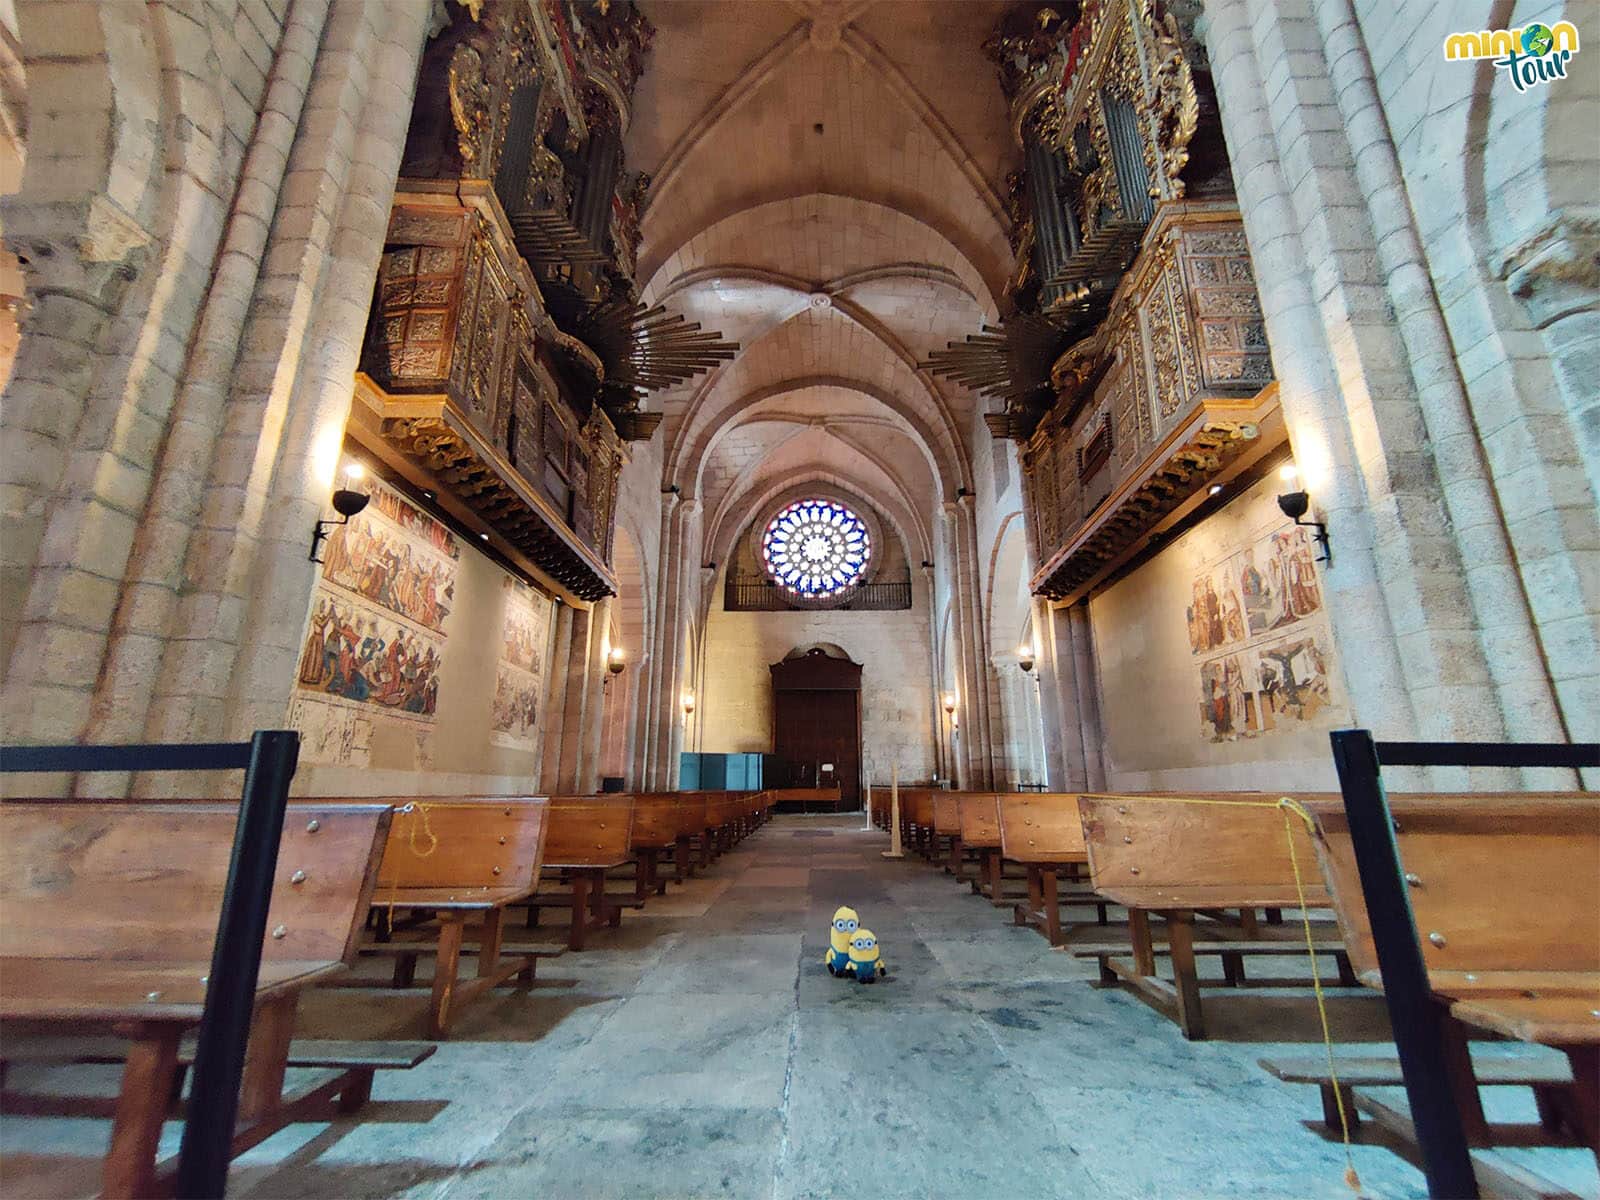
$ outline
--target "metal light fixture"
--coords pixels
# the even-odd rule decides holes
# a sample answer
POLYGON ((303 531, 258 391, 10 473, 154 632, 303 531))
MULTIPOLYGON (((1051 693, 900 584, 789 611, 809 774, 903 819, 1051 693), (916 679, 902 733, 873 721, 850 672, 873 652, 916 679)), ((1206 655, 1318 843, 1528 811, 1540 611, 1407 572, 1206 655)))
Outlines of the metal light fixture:
POLYGON ((607 671, 612 676, 616 676, 624 670, 626 665, 623 647, 616 646, 611 648, 607 657, 607 671))
POLYGON ((948 692, 943 695, 942 700, 944 711, 953 717, 956 707, 956 695, 952 692, 948 692))
POLYGON ((686 717, 692 715, 695 710, 696 703, 694 694, 690 691, 685 691, 682 696, 682 706, 686 717))
MULTIPOLYGON (((1316 561, 1331 564, 1331 550, 1326 523, 1302 520, 1309 509, 1309 494, 1302 488, 1277 495, 1279 509, 1298 526, 1312 528, 1317 532, 1312 536, 1323 551, 1316 561)), ((1299 480, 1298 469, 1291 463, 1283 466, 1279 472, 1280 479, 1292 488, 1299 480)))
POLYGON ((365 474, 364 466, 355 462, 346 462, 341 485, 331 496, 332 507, 340 514, 340 520, 318 520, 315 525, 308 560, 319 564, 325 561, 317 556, 321 545, 335 527, 346 524, 356 515, 366 508, 370 500, 370 495, 358 489, 357 484, 365 474))
POLYGON ((1023 644, 1018 647, 1017 653, 1019 666, 1024 673, 1031 673, 1035 663, 1035 655, 1031 645, 1023 644))

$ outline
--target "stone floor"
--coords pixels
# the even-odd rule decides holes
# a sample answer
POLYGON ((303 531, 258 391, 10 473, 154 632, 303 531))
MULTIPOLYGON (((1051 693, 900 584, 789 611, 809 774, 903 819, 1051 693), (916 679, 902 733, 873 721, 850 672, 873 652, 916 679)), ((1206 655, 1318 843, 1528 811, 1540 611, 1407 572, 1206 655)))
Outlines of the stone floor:
MULTIPOLYGON (((1255 1065, 1268 1052, 1315 1049, 1316 1015, 1301 993, 1268 1005, 1220 995, 1208 1008, 1216 1039, 1187 1044, 1168 1020, 1128 994, 1091 986, 1092 971, 920 860, 883 861, 884 835, 860 832, 858 818, 781 817, 698 878, 596 939, 591 950, 542 963, 535 988, 502 992, 464 1014, 455 1036, 416 1071, 382 1074, 362 1119, 291 1127, 236 1162, 229 1195, 258 1198, 697 1197, 1346 1197, 1343 1151, 1308 1123, 1319 1111, 1315 1090, 1277 1083, 1255 1065), (829 978, 821 964, 829 918, 838 903, 851 903, 881 939, 892 977, 872 988, 829 978)), ((7 1118, 0 1126, 0 1193, 8 1197, 81 1195, 106 1129, 100 1122, 7 1118)), ((417 1037, 424 991, 322 989, 302 1002, 306 1036, 417 1037)), ((1357 1145, 1353 1155, 1369 1196, 1425 1196, 1422 1176, 1381 1145, 1357 1145)), ((1582 1195, 1600 1193, 1587 1151, 1516 1151, 1582 1195)), ((1334 1006, 1336 1038, 1351 1042, 1378 1036, 1381 1002, 1365 997, 1334 1006)))

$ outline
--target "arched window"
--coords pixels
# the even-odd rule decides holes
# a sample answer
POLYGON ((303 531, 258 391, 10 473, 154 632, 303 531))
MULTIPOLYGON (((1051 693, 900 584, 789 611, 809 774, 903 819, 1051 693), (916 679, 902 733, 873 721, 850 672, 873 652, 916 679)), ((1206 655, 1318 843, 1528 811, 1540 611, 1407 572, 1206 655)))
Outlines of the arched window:
POLYGON ((788 505, 771 520, 762 538, 762 556, 767 573, 781 588, 803 598, 822 599, 838 596, 859 584, 871 558, 870 536, 863 520, 847 506, 832 500, 810 498, 788 505))

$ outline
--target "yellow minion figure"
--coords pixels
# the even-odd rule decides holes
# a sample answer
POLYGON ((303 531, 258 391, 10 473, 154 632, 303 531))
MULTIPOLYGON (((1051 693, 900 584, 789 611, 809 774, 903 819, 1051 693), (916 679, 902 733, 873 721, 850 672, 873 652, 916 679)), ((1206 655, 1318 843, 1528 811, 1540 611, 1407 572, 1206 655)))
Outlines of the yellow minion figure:
POLYGON ((856 911, 846 906, 841 906, 835 912, 830 927, 830 946, 824 961, 830 974, 838 977, 846 974, 850 958, 851 938, 859 926, 859 917, 856 911))
POLYGON ((850 939, 848 955, 848 970, 863 984, 872 983, 887 974, 887 967, 883 961, 876 936, 869 930, 858 927, 850 939))

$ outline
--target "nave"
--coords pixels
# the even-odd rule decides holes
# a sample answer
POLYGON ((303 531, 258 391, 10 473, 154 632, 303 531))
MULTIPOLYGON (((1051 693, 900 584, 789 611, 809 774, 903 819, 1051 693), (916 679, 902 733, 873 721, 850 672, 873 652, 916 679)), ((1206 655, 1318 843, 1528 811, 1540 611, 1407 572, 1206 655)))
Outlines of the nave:
MULTIPOLYGON (((534 987, 495 992, 467 1010, 433 1057, 410 1071, 379 1071, 371 1102, 356 1117, 290 1126, 233 1163, 230 1197, 405 1197, 409 1200, 468 1200, 479 1197, 796 1197, 837 1195, 1005 1197, 1348 1196, 1339 1139, 1317 1131, 1315 1091, 1269 1079, 1255 1061, 1276 1052, 1316 1052, 1304 998, 1213 1005, 1212 1040, 1186 1043, 1168 1019, 1127 992, 1093 987, 1094 963, 1072 958, 918 856, 885 861, 886 834, 862 831, 860 817, 780 815, 708 868, 598 935, 588 949, 542 964, 534 987), (830 918, 839 904, 851 904, 880 939, 890 976, 872 987, 829 977, 822 964, 830 918)), ((9 1195, 50 1197, 93 1194, 105 1125, 57 1118, 9 1118, 0 1128, 9 1195)), ((296 1037, 415 1038, 426 1013, 426 991, 387 989, 387 962, 366 958, 358 969, 366 988, 315 988, 304 994, 296 1037)), ((1352 1149, 1367 1196, 1426 1196, 1424 1178, 1379 1142, 1352 1149)), ((1381 1001, 1333 1008, 1339 1051, 1387 1038, 1381 1001)), ((83 1086, 93 1075, 114 1092, 116 1068, 12 1068, 7 1087, 83 1086)), ((1539 1152, 1542 1172, 1561 1155, 1579 1192, 1593 1184, 1592 1155, 1581 1149, 1539 1152)), ((1068 933, 1097 942, 1117 933, 1088 924, 1068 933)), ((168 1121, 161 1156, 176 1151, 182 1125, 168 1121)))

